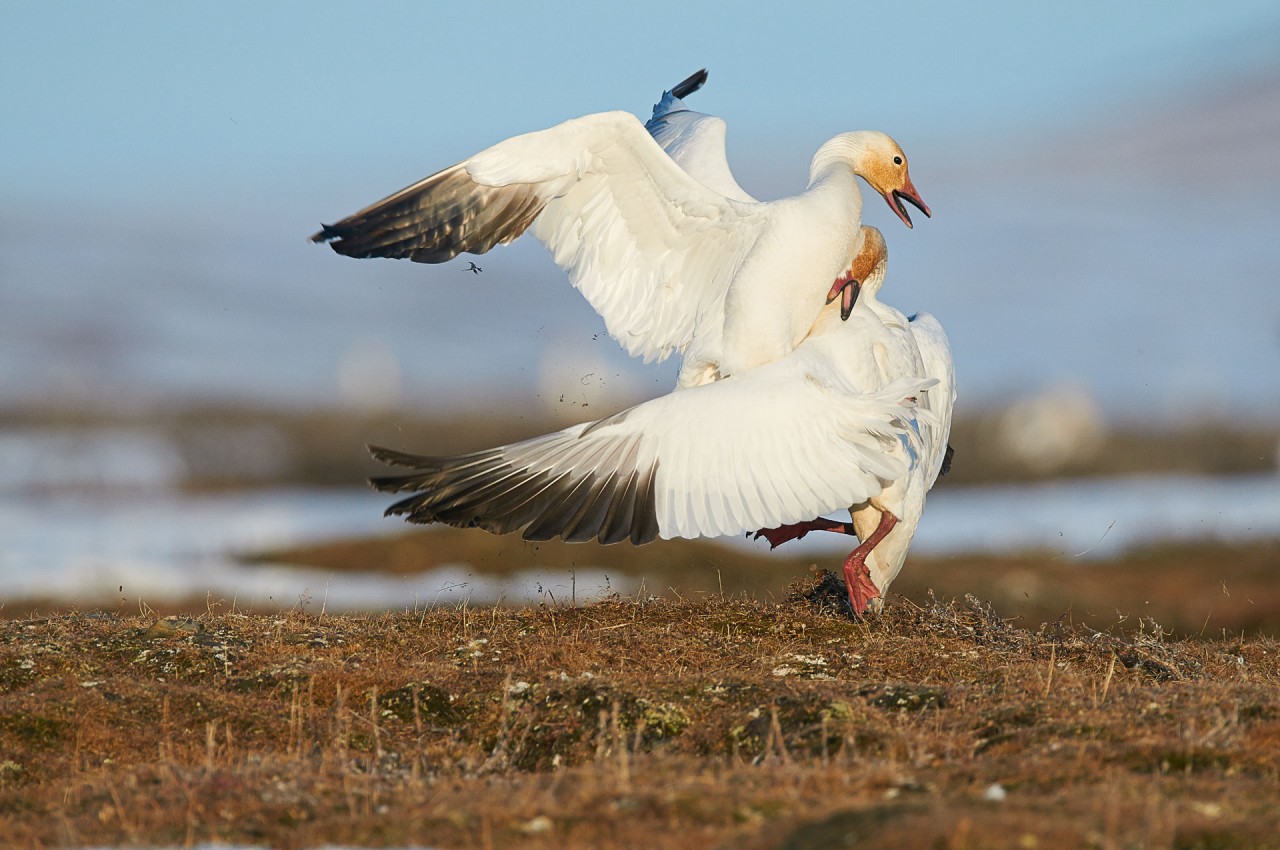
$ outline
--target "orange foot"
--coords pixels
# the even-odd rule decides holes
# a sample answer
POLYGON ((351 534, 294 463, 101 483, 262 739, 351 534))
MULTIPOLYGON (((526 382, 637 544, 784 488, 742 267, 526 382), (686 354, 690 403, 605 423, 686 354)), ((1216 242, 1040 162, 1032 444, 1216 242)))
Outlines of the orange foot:
POLYGON ((860 616, 864 614, 872 600, 880 596, 880 592, 871 579, 869 571, 860 553, 856 550, 846 558, 843 567, 849 594, 850 603, 856 615, 860 616))
POLYGON ((856 615, 861 616, 866 610, 871 600, 880 596, 880 591, 871 579, 865 560, 874 548, 893 528, 899 520, 889 511, 881 509, 881 517, 876 529, 844 561, 844 570, 850 601, 856 615))

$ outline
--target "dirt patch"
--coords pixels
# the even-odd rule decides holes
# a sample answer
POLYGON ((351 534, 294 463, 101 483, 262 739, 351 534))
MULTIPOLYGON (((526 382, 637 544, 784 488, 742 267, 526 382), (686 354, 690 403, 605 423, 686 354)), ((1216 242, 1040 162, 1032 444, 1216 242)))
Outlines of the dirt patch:
POLYGON ((0 845, 17 847, 242 842, 292 849, 320 845, 549 848, 1086 847, 1280 847, 1280 644, 1265 637, 1178 641, 1151 626, 1115 635, 1061 622, 1034 629, 1015 628, 985 603, 892 600, 882 616, 857 621, 797 603, 714 597, 692 601, 613 599, 582 607, 458 608, 372 616, 251 615, 212 610, 157 627, 155 619, 85 612, 0 623, 0 845))

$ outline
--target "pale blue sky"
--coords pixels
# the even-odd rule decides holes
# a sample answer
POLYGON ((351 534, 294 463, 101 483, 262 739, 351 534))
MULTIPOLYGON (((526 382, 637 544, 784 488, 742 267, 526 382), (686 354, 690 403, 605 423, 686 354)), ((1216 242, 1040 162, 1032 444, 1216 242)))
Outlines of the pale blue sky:
POLYGON ((0 119, 3 123, 0 194, 6 204, 77 204, 92 212, 240 209, 247 201, 272 206, 285 194, 325 205, 329 216, 504 137, 588 112, 619 107, 643 113, 661 87, 704 65, 713 75, 698 104, 731 119, 733 156, 793 149, 800 170, 817 144, 835 132, 877 126, 910 143, 983 140, 998 131, 1047 128, 1161 88, 1267 61, 1280 35, 1280 10, 1272 0, 1032 3, 1020 2, 916 3, 571 3, 77 2, 4 2, 0 44, 0 119))

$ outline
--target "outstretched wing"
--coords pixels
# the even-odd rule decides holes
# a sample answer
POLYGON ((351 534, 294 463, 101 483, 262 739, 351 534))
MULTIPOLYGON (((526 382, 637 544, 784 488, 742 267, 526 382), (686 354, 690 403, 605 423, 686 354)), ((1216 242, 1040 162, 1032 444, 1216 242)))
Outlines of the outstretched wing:
POLYGON ((524 528, 524 538, 647 542, 655 538, 729 535, 796 522, 862 502, 878 494, 886 482, 905 474, 905 465, 894 450, 917 413, 910 399, 932 381, 915 379, 897 382, 874 394, 841 393, 813 378, 801 358, 787 358, 740 376, 675 392, 595 423, 587 423, 511 445, 456 457, 426 457, 373 449, 376 459, 415 469, 410 474, 373 479, 374 486, 386 491, 416 491, 387 510, 415 522, 439 522, 503 533, 524 528))
POLYGON ((934 416, 921 420, 926 432, 924 441, 926 480, 930 488, 941 473, 947 455, 949 434, 956 395, 954 364, 947 335, 938 320, 929 313, 919 313, 911 317, 909 326, 921 355, 925 375, 936 380, 939 384, 927 390, 928 407, 934 416))
POLYGON ((660 360, 689 343, 698 316, 723 299, 734 273, 768 218, 768 206, 731 200, 694 179, 667 156, 632 114, 611 111, 570 120, 550 129, 511 138, 400 191, 312 236, 314 242, 328 241, 336 252, 353 257, 395 257, 436 264, 464 252, 479 254, 516 238, 529 227, 605 321, 609 331, 631 355, 660 360))
POLYGON ((645 127, 667 154, 689 174, 710 188, 731 199, 755 204, 756 200, 742 189, 733 176, 727 160, 726 145, 727 123, 719 117, 692 111, 683 103, 683 98, 700 89, 707 79, 707 73, 704 68, 664 93, 645 127))

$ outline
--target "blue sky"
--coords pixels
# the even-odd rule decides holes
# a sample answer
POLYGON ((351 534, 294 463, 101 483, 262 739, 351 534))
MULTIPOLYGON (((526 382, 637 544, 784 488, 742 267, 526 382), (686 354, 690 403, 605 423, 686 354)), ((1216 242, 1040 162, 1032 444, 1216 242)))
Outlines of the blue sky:
POLYGON ((271 206, 284 194, 334 202, 327 214, 346 212, 348 206, 510 135, 604 108, 644 112, 660 89, 702 65, 713 75, 700 104, 731 119, 734 157, 794 149, 798 173, 817 144, 835 132, 861 127, 882 127, 901 139, 975 144, 997 132, 1043 130, 1151 91, 1265 62, 1280 34, 1280 11, 1272 0, 1220 2, 917 3, 710 4, 681 1, 640 4, 555 3, 85 2, 5 3, 0 38, 0 112, 4 124, 0 195, 10 203, 82 206, 92 212, 242 209, 248 203, 271 206))

